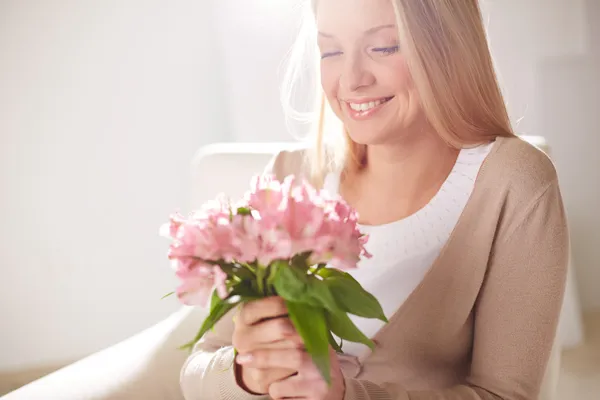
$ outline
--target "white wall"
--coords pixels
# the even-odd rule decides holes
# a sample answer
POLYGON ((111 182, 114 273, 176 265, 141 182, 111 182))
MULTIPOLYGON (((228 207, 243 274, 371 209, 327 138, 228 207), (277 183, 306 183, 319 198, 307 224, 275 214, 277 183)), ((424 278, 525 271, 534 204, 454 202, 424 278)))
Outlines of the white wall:
MULTIPOLYGON (((163 258, 167 243, 156 235, 157 229, 173 208, 187 205, 189 161, 198 146, 216 140, 275 141, 289 140, 279 104, 280 63, 292 41, 298 17, 286 7, 297 0, 217 0, 211 12, 209 0, 104 0, 0 0, 0 179, 2 194, 0 212, 0 322, 0 371, 78 358, 137 332, 176 308, 174 300, 159 301, 160 296, 171 289, 175 281, 163 258)), ((577 85, 564 84, 583 68, 576 57, 589 57, 591 45, 583 0, 484 0, 484 9, 489 19, 490 38, 513 120, 523 119, 517 128, 522 133, 547 135, 564 182, 565 196, 574 225, 575 259, 585 307, 599 307, 597 241, 591 227, 598 227, 597 191, 591 197, 577 185, 596 177, 589 169, 600 170, 597 160, 583 166, 578 155, 566 154, 565 148, 589 155, 597 124, 593 113, 580 112, 574 129, 569 129, 570 113, 562 112, 561 129, 551 129, 562 103, 548 105, 547 99, 567 92, 574 99, 586 89, 583 76, 577 85), (540 80, 552 68, 540 66, 558 57, 573 61, 556 81, 540 80)), ((598 83, 599 75, 588 68, 588 77, 598 83)))
POLYGON ((540 125, 546 116, 538 106, 536 82, 537 65, 541 59, 551 56, 566 56, 579 55, 586 51, 587 30, 583 4, 585 0, 481 0, 482 10, 487 23, 488 35, 492 53, 496 64, 501 85, 504 92, 510 115, 519 134, 543 135, 540 125))
POLYGON ((547 57, 538 63, 535 76, 536 100, 543 117, 540 121, 541 130, 551 143, 553 156, 560 176, 563 193, 568 211, 571 225, 573 256, 583 305, 589 309, 600 309, 600 161, 598 157, 600 149, 600 30, 597 25, 600 20, 600 2, 596 0, 587 0, 586 9, 587 26, 589 30, 587 45, 588 51, 579 56, 563 56, 547 57))
POLYGON ((226 50, 223 55, 226 78, 228 105, 232 111, 230 120, 233 138, 240 141, 279 141, 291 139, 287 133, 280 100, 280 85, 284 71, 284 59, 292 44, 300 21, 298 8, 293 5, 299 4, 299 0, 219 0, 215 7, 219 44, 226 50))
POLYGON ((187 207, 190 159, 201 144, 229 138, 219 52, 213 40, 212 16, 204 1, 116 0, 90 1, 68 0, 1 0, 0 5, 0 182, 1 186, 0 233, 0 369, 16 369, 71 360, 123 339, 163 318, 177 306, 173 299, 161 300, 162 295, 172 290, 175 282, 165 258, 168 242, 158 236, 158 229, 175 207, 187 207))

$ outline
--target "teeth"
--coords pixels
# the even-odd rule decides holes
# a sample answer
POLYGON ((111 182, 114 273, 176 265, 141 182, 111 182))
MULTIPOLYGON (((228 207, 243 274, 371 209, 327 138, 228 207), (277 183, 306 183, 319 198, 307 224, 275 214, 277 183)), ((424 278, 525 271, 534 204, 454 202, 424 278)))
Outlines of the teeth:
POLYGON ((366 103, 359 103, 361 104, 353 103, 349 103, 350 108, 355 111, 365 112, 378 106, 385 102, 384 100, 376 100, 378 101, 373 101, 366 103))

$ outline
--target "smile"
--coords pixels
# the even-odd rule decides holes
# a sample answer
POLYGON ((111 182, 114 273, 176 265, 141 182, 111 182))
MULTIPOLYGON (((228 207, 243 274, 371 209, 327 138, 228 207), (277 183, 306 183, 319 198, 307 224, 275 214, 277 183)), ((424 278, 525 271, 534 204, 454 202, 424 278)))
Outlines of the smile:
POLYGON ((365 119, 371 116, 380 109, 381 109, 383 105, 390 101, 393 97, 388 97, 376 99, 370 99, 367 101, 356 101, 348 100, 343 102, 346 106, 348 112, 353 119, 365 119))

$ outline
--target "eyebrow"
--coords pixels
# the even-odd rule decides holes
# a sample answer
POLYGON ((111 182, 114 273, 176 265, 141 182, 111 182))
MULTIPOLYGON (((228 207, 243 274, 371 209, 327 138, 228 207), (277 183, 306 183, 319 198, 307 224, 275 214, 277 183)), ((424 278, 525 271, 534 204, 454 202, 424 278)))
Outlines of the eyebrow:
MULTIPOLYGON (((374 27, 369 29, 364 32, 364 35, 370 35, 375 33, 381 30, 389 28, 396 28, 396 25, 392 24, 386 24, 388 25, 383 25, 374 27)), ((327 33, 319 31, 317 35, 328 38, 334 38, 334 35, 327 33)))

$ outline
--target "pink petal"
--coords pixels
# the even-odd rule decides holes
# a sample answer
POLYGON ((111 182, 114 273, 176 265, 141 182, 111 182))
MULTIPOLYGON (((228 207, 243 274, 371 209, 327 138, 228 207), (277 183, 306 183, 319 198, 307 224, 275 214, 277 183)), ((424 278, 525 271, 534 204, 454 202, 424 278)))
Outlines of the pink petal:
POLYGON ((183 304, 191 306, 200 306, 205 307, 208 303, 208 301, 212 293, 212 282, 198 280, 194 281, 185 281, 176 289, 176 293, 179 299, 183 304))
POLYGON ((228 277, 226 273, 222 271, 221 267, 215 266, 213 271, 214 275, 214 281, 217 292, 220 298, 223 299, 228 296, 228 292, 226 286, 226 280, 228 277))

